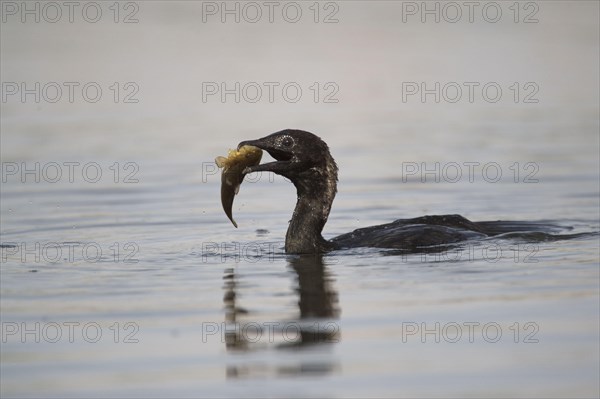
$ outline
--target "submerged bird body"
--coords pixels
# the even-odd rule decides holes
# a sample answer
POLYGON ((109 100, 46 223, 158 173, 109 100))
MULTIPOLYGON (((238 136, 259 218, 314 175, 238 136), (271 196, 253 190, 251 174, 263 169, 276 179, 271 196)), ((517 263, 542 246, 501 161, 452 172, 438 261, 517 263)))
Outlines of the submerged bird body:
POLYGON ((557 226, 541 224, 533 222, 473 222, 459 215, 435 215, 409 219, 401 219, 387 224, 358 229, 352 232, 338 236, 329 241, 322 238, 322 230, 328 218, 337 189, 338 169, 326 143, 314 134, 304 131, 287 129, 257 140, 243 141, 237 146, 251 145, 267 151, 276 161, 247 167, 241 173, 264 172, 272 172, 288 178, 297 189, 297 203, 286 234, 285 249, 287 253, 297 254, 308 253, 320 253, 332 250, 359 247, 369 247, 398 249, 404 252, 424 252, 431 248, 458 243, 470 239, 482 238, 510 232, 529 231, 542 228, 546 231, 559 228, 557 226))

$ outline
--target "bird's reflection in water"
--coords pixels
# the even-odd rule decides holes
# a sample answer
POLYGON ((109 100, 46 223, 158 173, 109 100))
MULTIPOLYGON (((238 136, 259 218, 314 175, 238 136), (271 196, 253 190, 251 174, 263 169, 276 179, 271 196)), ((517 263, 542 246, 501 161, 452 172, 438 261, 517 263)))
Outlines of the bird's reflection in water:
POLYGON ((288 320, 252 321, 250 313, 240 306, 237 296, 237 288, 238 280, 233 269, 226 269, 224 278, 225 330, 224 334, 226 349, 232 352, 248 352, 255 353, 262 350, 279 349, 289 349, 302 350, 311 348, 316 356, 311 356, 293 364, 285 364, 273 366, 264 364, 256 365, 248 364, 227 366, 227 378, 273 375, 281 376, 330 373, 338 368, 329 355, 329 346, 339 342, 341 335, 339 325, 336 320, 340 312, 337 293, 333 287, 333 280, 321 255, 288 256, 288 265, 294 273, 297 284, 295 290, 298 295, 298 313, 288 320))

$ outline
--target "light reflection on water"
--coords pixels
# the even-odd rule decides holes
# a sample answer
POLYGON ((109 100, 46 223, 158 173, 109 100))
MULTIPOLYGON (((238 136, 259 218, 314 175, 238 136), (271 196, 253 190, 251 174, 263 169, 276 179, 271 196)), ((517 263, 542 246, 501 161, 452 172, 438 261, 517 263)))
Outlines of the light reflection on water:
POLYGON ((540 24, 401 24, 395 17, 403 2, 342 2, 339 25, 295 25, 201 24, 197 18, 201 3, 179 3, 180 9, 161 2, 142 2, 137 26, 2 23, 2 81, 137 81, 140 104, 2 102, 2 163, 96 162, 104 173, 99 183, 89 183, 78 174, 73 181, 22 183, 18 176, 1 183, 1 293, 1 396, 365 397, 434 396, 599 396, 598 235, 555 241, 500 239, 468 243, 445 253, 403 255, 369 248, 338 251, 320 258, 285 256, 282 243, 296 197, 291 183, 267 175, 244 183, 232 209, 240 229, 233 229, 219 204, 219 179, 212 160, 243 139, 253 139, 290 126, 315 131, 327 141, 340 168, 339 191, 323 235, 327 238, 370 225, 429 214, 460 214, 472 220, 541 220, 572 227, 568 234, 599 231, 598 142, 598 4, 593 2, 541 2, 540 24), (505 88, 514 81, 536 80, 541 103, 402 103, 401 81, 499 81, 505 88), (297 81, 304 85, 333 80, 340 86, 339 103, 201 103, 201 82, 212 81, 297 81), (490 184, 478 170, 474 180, 421 182, 421 175, 406 175, 406 166, 498 163, 504 179, 490 184), (536 183, 525 183, 526 163, 537 164, 536 183), (137 164, 136 182, 126 183, 126 162, 137 164), (520 174, 515 183, 512 166, 518 161, 520 174), (115 161, 121 174, 114 181, 115 161))

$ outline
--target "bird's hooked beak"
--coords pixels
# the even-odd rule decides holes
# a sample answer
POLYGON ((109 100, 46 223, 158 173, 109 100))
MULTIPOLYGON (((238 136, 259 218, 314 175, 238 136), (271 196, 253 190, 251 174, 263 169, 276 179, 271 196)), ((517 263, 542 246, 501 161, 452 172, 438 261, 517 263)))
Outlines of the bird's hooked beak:
POLYGON ((294 154, 291 152, 282 150, 275 145, 271 137, 268 136, 260 139, 243 141, 238 144, 238 150, 245 145, 253 146, 259 148, 268 152, 276 161, 245 168, 243 172, 245 174, 254 172, 265 171, 271 172, 285 176, 285 172, 290 170, 293 164, 293 160, 294 154))
POLYGON ((265 146, 264 139, 259 139, 255 140, 248 140, 240 142, 237 147, 237 150, 246 145, 248 145, 260 148, 264 150, 266 150, 265 146))

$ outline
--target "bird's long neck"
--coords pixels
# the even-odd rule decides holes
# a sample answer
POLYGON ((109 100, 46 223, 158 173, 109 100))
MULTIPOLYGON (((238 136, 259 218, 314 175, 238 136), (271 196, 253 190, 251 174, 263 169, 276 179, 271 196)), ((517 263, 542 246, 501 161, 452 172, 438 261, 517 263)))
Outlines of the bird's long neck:
POLYGON ((315 167, 303 172, 301 177, 293 180, 297 190, 297 203, 287 231, 285 248, 287 253, 314 253, 325 252, 333 248, 332 244, 323 238, 321 234, 324 226, 327 221, 334 198, 337 191, 337 167, 331 156, 324 167, 315 167))

